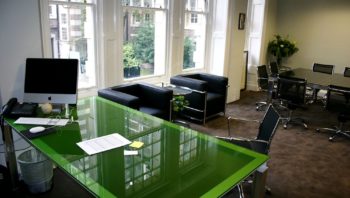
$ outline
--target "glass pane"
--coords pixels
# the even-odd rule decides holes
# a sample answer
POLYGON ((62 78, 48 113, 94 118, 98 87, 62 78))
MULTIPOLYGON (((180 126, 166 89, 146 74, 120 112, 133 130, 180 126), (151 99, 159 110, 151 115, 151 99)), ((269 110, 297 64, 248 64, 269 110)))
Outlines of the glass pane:
POLYGON ((164 74, 165 57, 166 55, 165 51, 166 37, 166 15, 165 11, 153 10, 132 10, 124 9, 123 52, 124 78, 131 78, 143 76, 164 74))
POLYGON ((92 7, 88 6, 78 6, 64 5, 50 4, 49 7, 50 32, 52 51, 52 56, 55 58, 75 58, 79 60, 79 77, 78 88, 86 88, 96 86, 95 71, 95 53, 93 13, 92 7))
POLYGON ((154 8, 166 8, 165 4, 166 0, 122 0, 122 5, 125 6, 145 7, 154 8))
POLYGON ((197 11, 202 12, 206 11, 206 9, 207 5, 206 7, 207 0, 186 0, 186 10, 191 11, 197 11))
POLYGON ((205 45, 206 29, 206 18, 204 14, 185 13, 185 22, 184 45, 183 69, 194 68, 203 68, 204 66, 205 45))

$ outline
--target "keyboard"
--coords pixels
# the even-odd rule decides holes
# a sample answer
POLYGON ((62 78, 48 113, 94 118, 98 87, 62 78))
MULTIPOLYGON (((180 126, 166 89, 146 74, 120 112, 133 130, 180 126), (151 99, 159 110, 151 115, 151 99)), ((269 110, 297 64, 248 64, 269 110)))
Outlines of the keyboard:
POLYGON ((28 117, 20 117, 13 123, 17 124, 21 124, 38 125, 51 125, 60 126, 64 126, 68 123, 69 119, 51 118, 46 118, 28 117))

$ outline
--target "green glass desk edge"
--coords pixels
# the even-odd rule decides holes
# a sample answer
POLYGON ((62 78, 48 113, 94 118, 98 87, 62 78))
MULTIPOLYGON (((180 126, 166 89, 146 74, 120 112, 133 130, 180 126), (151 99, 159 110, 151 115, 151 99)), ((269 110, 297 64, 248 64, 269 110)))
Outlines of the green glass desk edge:
MULTIPOLYGON (((237 151, 249 156, 255 158, 245 166, 217 185, 202 196, 203 197, 217 197, 221 196, 227 192, 244 179, 254 172, 254 171, 268 160, 268 156, 266 155, 260 154, 242 147, 232 144, 203 133, 198 130, 201 138, 208 137, 212 140, 207 141, 216 141, 218 145, 237 151)), ((69 161, 57 154, 55 155, 49 155, 46 153, 56 153, 39 138, 31 140, 27 139, 21 132, 31 127, 27 126, 14 124, 15 119, 5 118, 5 121, 22 137, 30 144, 35 148, 42 152, 71 177, 87 190, 96 196, 110 198, 117 197, 112 193, 108 191, 110 190, 105 189, 102 185, 98 184, 98 189, 97 191, 92 188, 87 187, 84 183, 80 182, 78 178, 74 177, 70 171, 69 171, 72 165, 69 161)), ((149 117, 150 115, 141 112, 100 97, 95 96, 79 100, 89 100, 92 98, 96 98, 96 100, 100 100, 118 108, 123 108, 121 109, 127 110, 145 117, 149 117)), ((150 116, 154 119, 158 119, 165 125, 179 129, 183 127, 156 117, 150 116)))

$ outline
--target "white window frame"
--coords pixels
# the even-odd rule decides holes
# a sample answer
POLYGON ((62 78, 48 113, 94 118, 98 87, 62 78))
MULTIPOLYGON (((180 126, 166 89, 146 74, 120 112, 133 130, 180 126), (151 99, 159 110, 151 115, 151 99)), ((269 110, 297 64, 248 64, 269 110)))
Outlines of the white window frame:
MULTIPOLYGON (((147 76, 143 76, 132 78, 126 79, 122 76, 118 76, 122 78, 123 79, 119 79, 122 83, 133 82, 144 82, 146 79, 148 83, 157 84, 161 84, 161 83, 166 81, 166 78, 168 73, 170 69, 168 65, 172 65, 170 64, 169 63, 169 54, 170 50, 169 49, 170 19, 170 2, 174 0, 167 0, 167 2, 165 6, 165 8, 158 8, 129 6, 128 7, 129 10, 139 10, 148 11, 157 10, 161 10, 165 12, 167 17, 166 22, 167 26, 166 28, 166 32, 165 53, 164 70, 164 74, 160 74, 158 75, 156 74, 147 76)), ((124 7, 128 6, 123 6, 121 0, 116 0, 120 6, 120 10, 123 12, 124 7)), ((121 67, 119 71, 123 72, 123 69, 124 65, 121 61, 120 67, 121 67)), ((123 52, 121 48, 120 51, 121 57, 123 57, 123 52)), ((120 32, 120 37, 123 38, 123 33, 124 32, 120 32)), ((123 30, 123 23, 119 24, 121 25, 120 29, 123 30)), ((122 40, 121 44, 122 42, 123 44, 123 39, 122 40)), ((143 3, 143 1, 140 2, 143 3)))
MULTIPOLYGON (((99 29, 97 21, 98 15, 98 5, 97 5, 99 1, 96 1, 96 4, 92 3, 85 3, 69 2, 49 0, 40 0, 39 3, 40 8, 41 30, 42 34, 42 38, 43 58, 52 58, 52 51, 51 42, 49 18, 49 7, 50 3, 61 5, 68 4, 74 5, 76 6, 87 5, 91 6, 94 14, 94 18, 93 23, 94 27, 95 53, 95 81, 95 86, 87 88, 78 88, 78 98, 82 98, 88 96, 96 95, 99 85, 101 81, 98 66, 100 62, 99 53, 99 42, 97 38, 99 38, 99 33, 97 30, 99 29)), ((68 21, 68 15, 67 18, 68 21)))
MULTIPOLYGON (((182 73, 202 72, 206 72, 209 71, 210 67, 210 62, 211 56, 210 58, 211 52, 210 54, 211 48, 210 50, 211 44, 211 37, 212 33, 211 29, 212 25, 213 5, 214 0, 207 0, 207 9, 204 11, 195 11, 187 10, 186 7, 186 0, 182 0, 182 7, 184 10, 182 18, 186 20, 186 13, 191 15, 192 14, 197 14, 197 19, 199 14, 200 15, 204 14, 206 18, 206 26, 205 45, 205 49, 203 63, 203 67, 197 68, 191 68, 183 69, 183 60, 184 42, 184 38, 183 39, 182 48, 182 52, 181 69, 182 73)), ((182 30, 182 37, 184 37, 185 22, 186 21, 183 21, 182 30)), ((188 3, 190 4, 190 0, 188 3)), ((190 21, 191 23, 191 19, 190 17, 190 21)))

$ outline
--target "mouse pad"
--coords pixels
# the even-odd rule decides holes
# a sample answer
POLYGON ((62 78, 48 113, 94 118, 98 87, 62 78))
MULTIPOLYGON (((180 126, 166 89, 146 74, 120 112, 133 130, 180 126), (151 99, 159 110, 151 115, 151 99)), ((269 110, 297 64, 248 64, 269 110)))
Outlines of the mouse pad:
POLYGON ((32 139, 38 137, 44 136, 52 133, 56 131, 54 127, 53 128, 49 128, 44 130, 44 131, 36 133, 31 133, 29 130, 29 129, 22 132, 22 134, 28 138, 28 139, 32 139))

